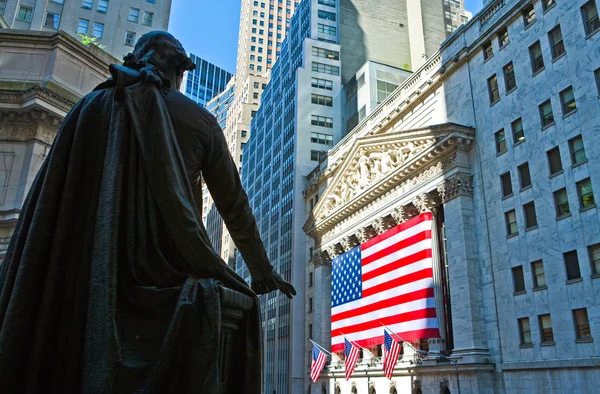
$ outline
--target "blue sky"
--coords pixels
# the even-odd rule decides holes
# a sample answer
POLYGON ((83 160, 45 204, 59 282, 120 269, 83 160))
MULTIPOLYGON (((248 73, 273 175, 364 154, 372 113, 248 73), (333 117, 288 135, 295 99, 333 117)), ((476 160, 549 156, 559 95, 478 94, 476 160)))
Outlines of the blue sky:
MULTIPOLYGON (((169 31, 181 41, 186 50, 209 61, 234 74, 237 51, 237 41, 241 0, 172 0, 172 7, 169 27, 169 31)), ((480 10, 482 6, 482 0, 465 0, 466 9, 474 13, 480 10)))

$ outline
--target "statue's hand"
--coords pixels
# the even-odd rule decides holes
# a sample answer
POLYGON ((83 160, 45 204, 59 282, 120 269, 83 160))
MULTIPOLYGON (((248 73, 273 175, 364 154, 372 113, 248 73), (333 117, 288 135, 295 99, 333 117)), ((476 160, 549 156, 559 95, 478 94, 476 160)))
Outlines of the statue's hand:
POLYGON ((290 299, 296 294, 295 288, 289 283, 282 279, 280 275, 276 271, 272 271, 269 275, 259 280, 253 280, 251 286, 253 291, 258 294, 265 294, 278 289, 290 299))

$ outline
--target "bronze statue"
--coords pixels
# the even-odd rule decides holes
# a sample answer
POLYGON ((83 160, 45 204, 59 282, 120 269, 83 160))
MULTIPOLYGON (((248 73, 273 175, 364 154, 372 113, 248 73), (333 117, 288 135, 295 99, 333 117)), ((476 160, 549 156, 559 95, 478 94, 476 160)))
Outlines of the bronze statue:
POLYGON ((123 64, 110 66, 112 77, 78 102, 65 119, 52 148, 29 193, 0 271, 0 391, 4 393, 224 393, 219 377, 221 305, 221 287, 232 289, 250 300, 249 312, 242 322, 239 338, 241 345, 235 352, 236 373, 229 376, 227 384, 238 393, 258 394, 261 390, 262 376, 260 318, 257 294, 265 293, 278 289, 291 298, 297 292, 272 269, 224 136, 214 117, 178 91, 184 72, 195 67, 178 41, 167 32, 152 32, 142 36, 123 64), (206 183, 225 222, 252 275, 252 289, 214 253, 201 219, 201 176, 206 183))

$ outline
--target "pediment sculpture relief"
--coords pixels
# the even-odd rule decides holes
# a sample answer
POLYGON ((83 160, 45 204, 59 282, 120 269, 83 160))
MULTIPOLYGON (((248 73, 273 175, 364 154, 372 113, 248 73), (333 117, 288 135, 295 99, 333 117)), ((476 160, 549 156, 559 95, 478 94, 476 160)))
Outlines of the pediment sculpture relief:
POLYGON ((432 143, 416 143, 411 141, 400 146, 364 147, 357 151, 356 156, 358 160, 354 159, 339 182, 329 194, 323 210, 319 217, 324 218, 382 179, 388 174, 401 167, 407 162, 432 145, 432 143))

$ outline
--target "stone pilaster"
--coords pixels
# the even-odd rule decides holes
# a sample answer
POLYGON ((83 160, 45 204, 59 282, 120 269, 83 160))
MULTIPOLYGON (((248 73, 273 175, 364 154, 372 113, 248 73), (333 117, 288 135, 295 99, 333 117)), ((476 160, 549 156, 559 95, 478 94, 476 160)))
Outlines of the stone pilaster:
POLYGON ((453 356, 462 357, 463 362, 483 362, 489 355, 483 318, 482 314, 483 306, 481 283, 481 273, 478 265, 477 246, 477 236, 474 217, 474 207, 472 195, 472 175, 459 173, 444 181, 437 189, 442 198, 444 206, 446 239, 448 240, 446 247, 448 263, 454 344, 453 356))
POLYGON ((313 319, 313 339, 322 346, 329 350, 331 346, 331 259, 323 252, 317 252, 312 260, 314 267, 313 319))
POLYGON ((417 196, 412 204, 422 213, 427 212, 432 212, 432 260, 434 287, 434 294, 436 310, 440 334, 440 338, 428 338, 429 352, 429 358, 435 358, 439 356, 441 350, 446 350, 446 338, 447 340, 443 289, 443 275, 444 265, 441 259, 439 247, 438 220, 437 216, 442 202, 440 195, 436 192, 432 192, 417 196))

